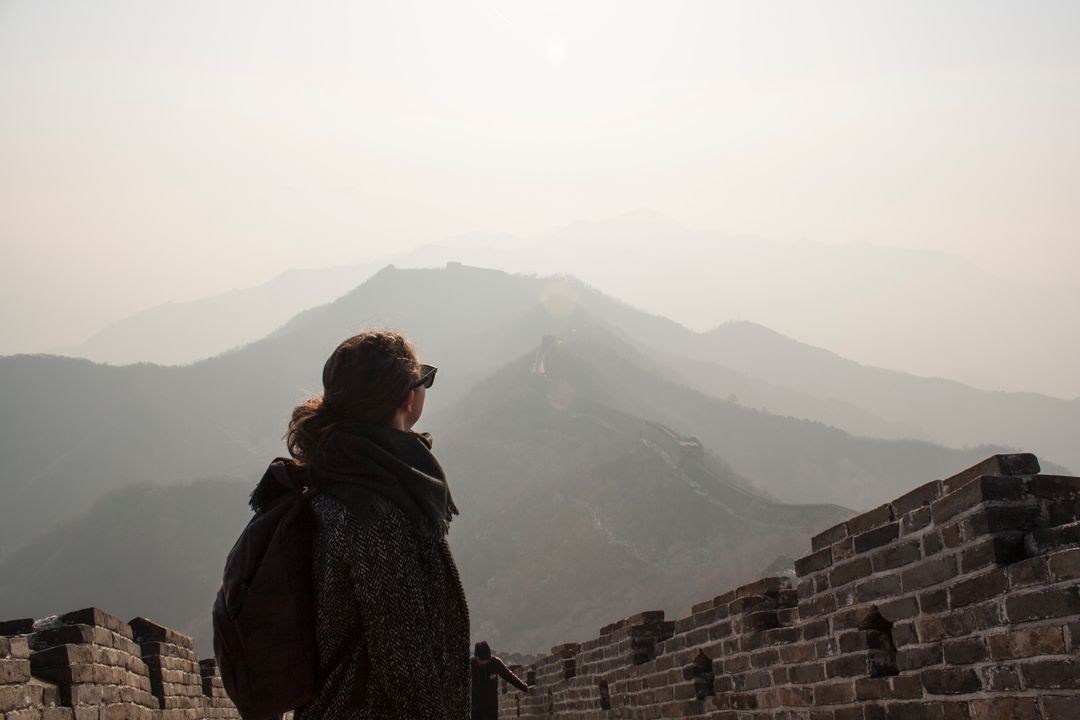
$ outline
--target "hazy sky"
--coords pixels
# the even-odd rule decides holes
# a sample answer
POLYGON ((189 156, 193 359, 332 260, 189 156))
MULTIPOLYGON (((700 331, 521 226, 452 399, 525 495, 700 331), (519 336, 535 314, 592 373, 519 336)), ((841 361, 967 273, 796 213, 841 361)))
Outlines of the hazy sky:
POLYGON ((257 283, 288 267, 345 264, 473 229, 526 233, 648 206, 696 228, 784 241, 864 242, 942 250, 963 255, 994 271, 1075 284, 1080 260, 1080 2, 583 2, 194 2, 0 0, 0 352, 39 350, 85 337, 106 322, 155 304, 257 283))

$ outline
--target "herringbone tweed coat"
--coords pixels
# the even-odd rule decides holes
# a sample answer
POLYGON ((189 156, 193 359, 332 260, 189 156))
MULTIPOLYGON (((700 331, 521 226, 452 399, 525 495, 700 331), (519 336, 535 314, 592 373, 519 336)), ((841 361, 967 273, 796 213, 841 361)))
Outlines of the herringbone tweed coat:
POLYGON ((296 712, 296 720, 429 720, 466 720, 470 713, 470 659, 468 610, 460 578, 444 534, 426 536, 416 533, 402 512, 386 499, 373 498, 374 511, 361 519, 333 497, 321 494, 311 500, 317 524, 314 570, 319 655, 328 676, 317 698, 296 712), (343 643, 353 643, 352 651, 340 650, 343 643))

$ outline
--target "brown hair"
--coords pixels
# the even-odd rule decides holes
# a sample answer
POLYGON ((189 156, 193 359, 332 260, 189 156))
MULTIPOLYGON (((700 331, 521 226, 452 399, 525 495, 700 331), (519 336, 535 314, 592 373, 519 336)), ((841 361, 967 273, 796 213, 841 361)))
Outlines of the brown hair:
POLYGON ((319 456, 330 433, 342 422, 358 422, 376 424, 389 424, 396 410, 409 392, 421 378, 420 365, 414 348, 410 342, 399 333, 390 331, 369 331, 346 339, 331 354, 323 368, 323 396, 309 399, 294 408, 288 428, 284 436, 290 454, 300 463, 309 464, 319 456))

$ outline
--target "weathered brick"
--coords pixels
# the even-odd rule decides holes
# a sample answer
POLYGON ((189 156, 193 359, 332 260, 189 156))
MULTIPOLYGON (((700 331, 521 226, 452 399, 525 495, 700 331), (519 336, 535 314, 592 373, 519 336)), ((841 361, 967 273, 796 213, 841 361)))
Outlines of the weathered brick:
POLYGON ((789 677, 792 682, 798 684, 806 684, 819 682, 825 679, 825 666, 823 662, 819 662, 795 666, 789 669, 789 677))
POLYGON ((923 687, 920 678, 916 675, 908 675, 904 676, 894 676, 890 678, 891 696, 896 699, 915 699, 923 697, 923 687))
POLYGON ((962 519, 960 526, 963 539, 968 542, 991 533, 1024 532, 1037 527, 1041 510, 1036 506, 1010 506, 1002 507, 990 506, 978 510, 962 519))
POLYGON ((948 609, 948 604, 947 589, 943 588, 921 593, 918 597, 921 611, 928 614, 940 612, 948 609))
POLYGON ((1007 575, 1003 568, 996 568, 960 582, 948 589, 950 608, 964 607, 996 596, 1005 593, 1008 588, 1007 575))
POLYGON ((946 641, 943 647, 944 660, 947 664, 958 665, 966 665, 986 661, 989 657, 986 641, 979 637, 963 638, 946 641))
POLYGON ((908 596, 885 601, 877 605, 878 611, 884 619, 891 623, 915 617, 920 611, 917 599, 913 596, 908 596))
POLYGON ((908 535, 919 531, 929 526, 932 520, 930 507, 926 506, 912 511, 904 515, 900 520, 902 535, 908 535))
POLYGON ((104 628, 116 633, 129 640, 133 640, 133 634, 129 625, 117 617, 97 608, 90 607, 66 613, 60 616, 60 620, 66 624, 85 625, 104 628))
POLYGON ((730 613, 734 615, 742 613, 757 612, 768 610, 773 610, 777 608, 777 600, 775 596, 759 595, 751 595, 738 598, 728 605, 730 613))
POLYGON ((194 639, 143 617, 138 617, 127 623, 132 630, 134 639, 139 643, 154 641, 176 645, 191 650, 195 648, 194 639))
POLYGON ((27 637, 14 636, 12 637, 0 637, 0 656, 16 659, 26 660, 30 658, 30 652, 27 637))
POLYGON ((893 521, 892 509, 889 504, 885 504, 852 518, 847 521, 848 534, 853 537, 893 521))
POLYGON ((975 670, 968 668, 963 668, 941 667, 943 668, 929 668, 922 671, 921 676, 923 684, 927 692, 931 694, 956 694, 977 692, 982 690, 982 682, 975 670))
POLYGON ((922 545, 922 551, 924 556, 929 557, 935 555, 943 550, 945 545, 940 531, 930 531, 923 536, 921 541, 922 545))
POLYGON ((915 646, 899 648, 897 652, 897 667, 900 671, 905 672, 939 664, 943 661, 943 653, 941 643, 925 646, 915 646))
POLYGON ((829 624, 827 620, 810 620, 803 623, 801 627, 802 639, 809 640, 825 636, 829 633, 829 624))
POLYGON ((869 674, 869 655, 863 651, 859 653, 848 654, 826 661, 826 674, 828 678, 847 677, 861 677, 869 674))
POLYGON ((792 664, 805 663, 814 659, 816 654, 812 643, 795 643, 781 646, 778 649, 781 662, 785 664, 792 664))
POLYGON ((943 495, 943 483, 939 480, 934 480, 910 491, 891 503, 894 517, 899 518, 915 510, 929 505, 943 495))
POLYGON ((857 679, 855 685, 856 699, 860 701, 890 698, 892 694, 888 678, 863 678, 857 679))
POLYGON ((961 531, 961 521, 955 521, 941 527, 940 531, 943 542, 946 548, 955 548, 961 546, 964 542, 964 537, 961 531))
POLYGON ((852 539, 854 551, 857 553, 863 553, 888 544, 899 538, 899 523, 893 522, 856 535, 852 539))
POLYGON ((834 565, 840 562, 851 558, 854 554, 853 544, 851 537, 846 537, 831 546, 834 565))
POLYGON ((813 572, 827 568, 832 564, 832 553, 831 548, 827 547, 820 550, 795 561, 795 568, 796 572, 799 577, 805 577, 813 572))
POLYGON ((898 648, 918 643, 918 638, 915 626, 913 622, 899 622, 894 625, 892 633, 895 644, 898 648))
POLYGON ((1066 627, 1066 641, 1069 652, 1075 654, 1080 654, 1080 620, 1075 620, 1068 623, 1066 627))
POLYGON ((1010 587, 1014 589, 1027 587, 1046 583, 1049 579, 1049 573, 1046 558, 1040 556, 1017 562, 1007 567, 1010 587))
POLYGON ((812 688, 806 687, 793 687, 789 686, 779 688, 777 693, 780 703, 786 706, 795 707, 807 707, 813 704, 813 692, 812 688))
POLYGON ((980 476, 953 490, 931 504, 931 512, 934 525, 940 526, 952 518, 985 502, 1023 499, 1024 489, 1022 481, 1012 477, 980 476))
POLYGON ((30 637, 30 645, 35 649, 42 649, 56 645, 69 644, 86 644, 93 643, 95 639, 92 626, 84 625, 66 625, 40 630, 30 637))
POLYGON ((1000 697, 1002 698, 980 699, 971 701, 971 720, 1041 720, 1041 716, 1037 707, 1036 699, 1031 697, 1000 697))
POLYGON ((1022 664, 1018 667, 1025 687, 1029 689, 1080 689, 1080 663, 1071 659, 1061 659, 1059 660, 1039 660, 1022 664))
POLYGON ((22 618, 12 620, 0 621, 0 636, 24 635, 33 632, 34 618, 22 618))
POLYGON ((0 684, 8 684, 29 682, 31 675, 30 662, 28 659, 0 658, 0 684))
POLYGON ((1056 526, 1073 524, 1080 519, 1080 501, 1053 501, 1051 502, 1045 502, 1047 514, 1046 515, 1046 526, 1056 526))
POLYGON ((933 705, 920 702, 900 702, 886 704, 886 720, 944 720, 944 711, 940 705, 933 705))
POLYGON ((960 552, 960 568, 962 573, 967 574, 989 565, 1007 565, 1025 559, 1026 553, 1023 534, 1017 534, 1010 536, 994 536, 986 537, 960 552))
POLYGON ((838 644, 841 653, 849 653, 873 649, 881 649, 885 646, 884 641, 884 635, 880 631, 866 630, 850 630, 839 635, 838 644))
POLYGON ((756 595, 765 595, 777 593, 782 590, 791 589, 792 585, 791 579, 785 576, 769 576, 741 586, 735 590, 736 597, 742 597, 756 595))
POLYGON ((1077 700, 1075 696, 1059 696, 1055 697, 1043 695, 1039 700, 1042 708, 1042 713, 1041 720, 1075 720, 1077 712, 1077 700))
POLYGON ((871 574, 873 570, 869 557, 859 557, 836 566, 829 574, 829 579, 831 587, 835 588, 867 576, 871 574))
POLYGON ((860 603, 872 601, 899 594, 901 585, 899 576, 893 575, 888 575, 870 579, 858 584, 855 589, 855 599, 860 603))
POLYGON ((868 625, 878 614, 873 606, 860 606, 847 608, 836 612, 831 619, 832 623, 832 629, 834 635, 840 634, 842 630, 855 629, 865 629, 868 625))
POLYGON ((1080 478, 1076 477, 1047 475, 1040 475, 1031 479, 1032 493, 1038 498, 1056 501, 1071 501, 1080 500, 1080 478))
POLYGON ((871 555, 872 568, 874 572, 880 572, 907 565, 922 558, 921 544, 917 538, 909 541, 886 547, 871 555))
POLYGON ((1020 681, 1018 672, 1015 666, 1009 665, 1001 665, 995 666, 991 665, 983 668, 984 683, 987 690, 993 692, 1007 692, 1016 691, 1021 689, 1020 681))
POLYGON ((944 582, 956 575, 957 568, 955 559, 952 555, 930 559, 908 567, 904 569, 901 575, 903 592, 907 593, 944 582))
POLYGON ((814 705, 818 706, 827 705, 838 705, 853 702, 855 698, 854 680, 845 680, 838 682, 814 686, 814 705))
POLYGON ((989 636, 988 641, 991 657, 996 660, 1033 657, 1032 656, 1061 654, 1065 652, 1065 642, 1063 628, 1055 626, 1038 627, 1017 629, 989 636))
POLYGON ((1067 586, 1020 594, 1011 594, 1005 598, 1005 609, 1008 620, 1014 623, 1049 618, 1061 617, 1080 614, 1080 592, 1076 586, 1067 586))
POLYGON ((1031 534, 1032 543, 1039 552, 1047 552, 1068 547, 1080 545, 1080 522, 1054 527, 1036 529, 1031 534))
POLYGON ((1037 457, 1029 453, 999 454, 990 457, 968 468, 961 472, 947 478, 943 482, 944 492, 950 493, 980 476, 1018 476, 1037 475, 1041 470, 1037 457))
POLYGON ((1050 574, 1056 580, 1072 579, 1080 577, 1080 549, 1071 549, 1052 554, 1047 558, 1050 574))

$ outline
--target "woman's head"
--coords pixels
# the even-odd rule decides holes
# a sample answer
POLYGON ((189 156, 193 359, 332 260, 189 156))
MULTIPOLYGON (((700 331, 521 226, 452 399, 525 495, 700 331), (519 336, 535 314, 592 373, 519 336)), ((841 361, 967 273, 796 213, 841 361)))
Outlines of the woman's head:
POLYGON ((334 426, 343 422, 356 422, 394 426, 409 430, 422 413, 425 394, 424 387, 418 384, 422 378, 421 367, 412 344, 399 333, 388 331, 369 331, 346 339, 333 352, 324 365, 322 378, 324 390, 322 398, 311 398, 295 408, 285 437, 290 453, 300 462, 310 462, 318 452, 328 434, 334 426))
POLYGON ((491 659, 492 655, 489 644, 485 641, 481 641, 474 644, 474 654, 477 659, 481 661, 487 661, 491 659))

